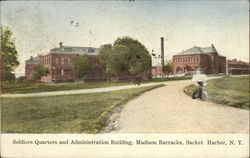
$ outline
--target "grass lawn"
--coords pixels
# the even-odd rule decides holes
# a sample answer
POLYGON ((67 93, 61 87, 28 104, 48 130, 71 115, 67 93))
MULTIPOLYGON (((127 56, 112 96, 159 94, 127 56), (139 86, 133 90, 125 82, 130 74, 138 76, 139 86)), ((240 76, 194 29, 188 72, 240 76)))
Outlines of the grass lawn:
MULTIPOLYGON (((28 93, 45 92, 56 91, 69 90, 82 89, 99 88, 115 86, 130 85, 134 84, 131 82, 89 82, 69 83, 61 83, 50 85, 52 84, 37 82, 11 82, 13 83, 6 82, 2 82, 2 93, 6 94, 7 93, 13 94, 28 93)), ((158 78, 150 80, 144 81, 141 83, 160 82, 164 82, 168 81, 181 80, 190 79, 190 77, 184 76, 182 77, 162 78, 158 78)))
POLYGON ((108 117, 108 113, 116 106, 122 104, 146 91, 162 86, 163 85, 156 85, 154 86, 145 87, 109 92, 88 94, 68 95, 61 96, 41 97, 19 98, 2 98, 2 121, 1 128, 3 133, 98 133, 105 124, 108 117))
POLYGON ((80 89, 99 88, 106 87, 117 86, 133 84, 130 82, 89 82, 69 83, 50 84, 46 83, 36 82, 13 82, 11 83, 7 82, 3 82, 2 85, 2 93, 11 93, 11 94, 28 93, 45 92, 54 91, 69 90, 80 89))
MULTIPOLYGON (((207 85, 206 88, 209 96, 213 102, 230 106, 238 108, 247 109, 249 109, 249 104, 250 106, 249 99, 250 92, 249 85, 249 76, 244 76, 240 77, 225 77, 217 79, 210 80, 207 85)), ((191 85, 189 86, 188 86, 184 89, 185 93, 191 96, 195 89, 195 85, 191 85)))

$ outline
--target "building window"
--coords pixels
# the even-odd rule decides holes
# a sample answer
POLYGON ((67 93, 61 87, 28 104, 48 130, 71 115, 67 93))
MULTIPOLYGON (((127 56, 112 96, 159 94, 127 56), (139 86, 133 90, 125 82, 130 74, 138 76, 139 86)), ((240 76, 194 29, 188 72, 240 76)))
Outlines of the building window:
POLYGON ((68 64, 70 64, 70 57, 68 57, 68 64))
POLYGON ((64 64, 64 58, 61 58, 61 62, 63 66, 64 64))
POLYGON ((63 77, 64 73, 64 70, 62 68, 61 70, 61 74, 63 77))
POLYGON ((59 64, 59 60, 60 59, 56 58, 56 64, 59 64))

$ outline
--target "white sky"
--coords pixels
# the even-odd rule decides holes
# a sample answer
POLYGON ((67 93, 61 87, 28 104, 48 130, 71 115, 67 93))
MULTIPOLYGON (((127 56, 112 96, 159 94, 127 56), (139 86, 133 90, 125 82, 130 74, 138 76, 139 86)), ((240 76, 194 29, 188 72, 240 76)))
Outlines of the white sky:
MULTIPOLYGON (((30 56, 34 56, 48 52, 51 48, 58 47, 59 40, 68 46, 87 46, 98 47, 103 44, 109 43, 113 43, 117 37, 128 36, 135 38, 145 45, 150 52, 153 49, 160 54, 160 36, 165 37, 165 58, 171 59, 173 55, 190 48, 194 45, 204 47, 209 46, 213 43, 220 54, 229 58, 236 58, 245 61, 249 61, 249 15, 248 8, 249 4, 247 0, 235 1, 190 1, 136 1, 132 2, 126 1, 38 1, 9 1, 1 2, 1 23, 10 27, 16 39, 16 43, 19 54, 19 59, 21 63, 15 73, 24 73, 24 63, 30 56), (79 27, 70 24, 71 19, 79 23, 79 27), (92 32, 93 36, 89 33, 92 32)), ((153 61, 156 63, 161 59, 153 61)))

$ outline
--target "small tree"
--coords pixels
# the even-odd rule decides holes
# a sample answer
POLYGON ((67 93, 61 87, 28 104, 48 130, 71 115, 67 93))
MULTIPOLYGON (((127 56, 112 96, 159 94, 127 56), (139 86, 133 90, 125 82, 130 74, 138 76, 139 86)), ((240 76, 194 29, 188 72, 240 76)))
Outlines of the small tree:
POLYGON ((49 72, 48 68, 41 65, 39 65, 35 67, 32 72, 32 79, 35 80, 41 80, 42 77, 47 75, 49 72))
POLYGON ((176 69, 177 74, 179 71, 181 71, 181 69, 179 65, 176 69))
POLYGON ((166 65, 164 65, 163 70, 164 74, 169 75, 171 74, 173 70, 172 71, 173 67, 173 64, 171 60, 168 60, 166 63, 166 65))
POLYGON ((84 77, 90 73, 92 69, 92 64, 88 56, 86 55, 80 55, 82 56, 77 56, 74 60, 73 65, 73 69, 75 74, 78 78, 78 79, 82 80, 83 78, 84 77))

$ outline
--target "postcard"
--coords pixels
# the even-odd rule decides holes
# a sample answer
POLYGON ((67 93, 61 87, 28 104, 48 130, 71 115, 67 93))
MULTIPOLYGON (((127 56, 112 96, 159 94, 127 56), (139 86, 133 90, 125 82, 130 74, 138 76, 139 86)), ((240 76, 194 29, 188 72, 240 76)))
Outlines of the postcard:
POLYGON ((249 0, 229 1, 155 0, 157 1, 131 0, 103 1, 45 1, 1 1, 1 75, 0 79, 1 95, 1 157, 116 157, 218 157, 249 157, 249 105, 250 99, 249 82, 250 78, 249 47, 249 0))

